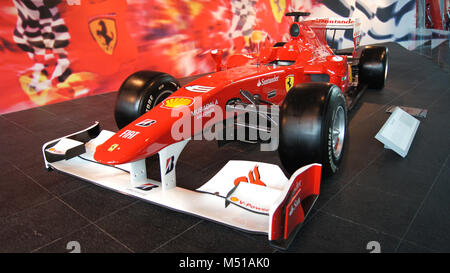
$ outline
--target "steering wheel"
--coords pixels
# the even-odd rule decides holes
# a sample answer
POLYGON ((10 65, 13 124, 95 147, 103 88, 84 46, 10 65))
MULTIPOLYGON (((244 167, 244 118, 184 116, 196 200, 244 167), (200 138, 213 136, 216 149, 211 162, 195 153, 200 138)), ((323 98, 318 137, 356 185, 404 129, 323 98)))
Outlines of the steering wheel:
POLYGON ((311 15, 310 14, 310 12, 288 12, 290 13, 286 13, 285 16, 293 16, 294 18, 294 22, 299 22, 299 19, 302 15, 302 17, 307 16, 311 15))

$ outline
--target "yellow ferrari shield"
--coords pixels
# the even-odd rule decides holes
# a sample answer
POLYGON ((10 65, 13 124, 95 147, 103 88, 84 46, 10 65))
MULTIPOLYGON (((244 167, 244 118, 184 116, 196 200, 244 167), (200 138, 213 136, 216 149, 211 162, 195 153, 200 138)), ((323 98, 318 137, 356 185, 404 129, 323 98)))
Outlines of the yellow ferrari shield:
POLYGON ((118 144, 114 144, 109 147, 111 148, 108 148, 108 152, 111 152, 115 150, 119 145, 118 144))
POLYGON ((286 77, 285 82, 286 92, 288 92, 294 85, 294 75, 290 75, 286 77))
POLYGON ((286 0, 270 0, 270 1, 272 12, 277 22, 280 23, 285 13, 286 5, 286 0))
POLYGON ((116 23, 113 18, 97 18, 89 21, 89 29, 94 39, 104 52, 112 56, 117 40, 117 34, 116 23))

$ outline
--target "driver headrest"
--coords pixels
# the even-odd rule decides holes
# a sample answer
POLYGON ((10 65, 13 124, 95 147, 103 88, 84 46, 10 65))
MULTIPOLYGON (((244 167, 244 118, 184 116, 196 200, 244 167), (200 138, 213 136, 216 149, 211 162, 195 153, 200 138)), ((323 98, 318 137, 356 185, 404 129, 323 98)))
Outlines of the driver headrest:
POLYGON ((298 38, 300 34, 300 27, 298 23, 295 22, 291 24, 289 32, 291 37, 294 38, 298 38))

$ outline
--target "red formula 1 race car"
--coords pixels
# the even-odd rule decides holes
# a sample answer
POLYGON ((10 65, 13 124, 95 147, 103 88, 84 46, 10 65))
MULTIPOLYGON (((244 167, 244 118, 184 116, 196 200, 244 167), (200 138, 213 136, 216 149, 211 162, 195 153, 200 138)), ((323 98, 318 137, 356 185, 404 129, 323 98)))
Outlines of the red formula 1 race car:
POLYGON ((366 87, 377 89, 383 88, 387 75, 388 52, 385 47, 367 46, 359 49, 359 20, 350 18, 300 20, 309 13, 292 12, 285 15, 295 17, 289 31, 290 40, 260 48, 258 53, 230 55, 224 64, 221 50, 212 50, 211 54, 216 63, 216 72, 201 77, 181 87, 175 78, 165 73, 150 71, 139 71, 128 77, 119 89, 115 111, 118 132, 101 131, 98 123, 87 129, 47 143, 43 146, 46 168, 59 170, 106 187, 158 204, 226 224, 243 230, 268 234, 270 242, 275 246, 286 248, 292 240, 318 196, 321 175, 331 175, 336 172, 342 159, 347 131, 347 111, 366 87), (265 150, 278 149, 282 165, 291 176, 287 178, 278 166, 261 162, 231 161, 209 181, 193 192, 176 186, 175 165, 188 140, 203 139, 218 139, 221 143, 229 140, 260 141, 265 150), (347 53, 339 53, 328 46, 326 40, 326 30, 353 29, 354 50, 347 53), (161 182, 147 178, 146 158, 159 155, 161 182))

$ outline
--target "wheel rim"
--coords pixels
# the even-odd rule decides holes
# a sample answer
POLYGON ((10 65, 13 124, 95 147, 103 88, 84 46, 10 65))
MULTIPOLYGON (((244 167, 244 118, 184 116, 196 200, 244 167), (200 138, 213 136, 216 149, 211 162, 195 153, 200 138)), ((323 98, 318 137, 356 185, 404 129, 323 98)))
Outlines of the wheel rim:
POLYGON ((345 125, 346 127, 345 120, 345 112, 342 106, 339 106, 336 110, 334 114, 333 124, 332 131, 332 144, 334 157, 337 159, 340 158, 341 155, 344 142, 345 132, 345 125))

